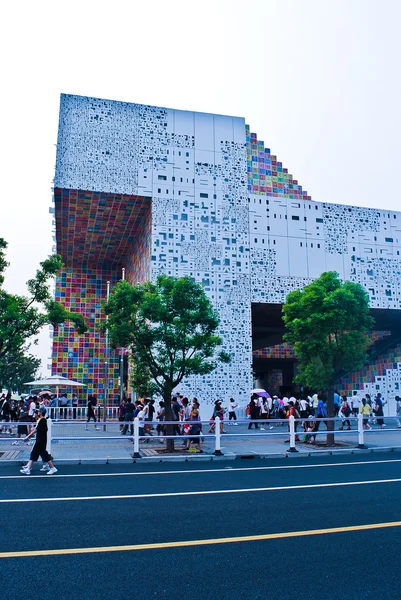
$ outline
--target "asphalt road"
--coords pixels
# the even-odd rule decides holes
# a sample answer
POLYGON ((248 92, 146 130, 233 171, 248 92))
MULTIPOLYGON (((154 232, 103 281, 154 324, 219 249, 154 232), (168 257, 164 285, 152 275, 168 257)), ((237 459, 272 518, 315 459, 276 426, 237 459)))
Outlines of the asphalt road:
POLYGON ((21 475, 16 467, 5 466, 0 469, 0 591, 3 599, 101 599, 198 598, 214 600, 260 598, 275 600, 318 598, 322 600, 399 599, 401 592, 399 561, 401 546, 401 459, 384 454, 355 456, 183 463, 63 466, 54 477, 40 474, 37 464, 29 477, 21 475))

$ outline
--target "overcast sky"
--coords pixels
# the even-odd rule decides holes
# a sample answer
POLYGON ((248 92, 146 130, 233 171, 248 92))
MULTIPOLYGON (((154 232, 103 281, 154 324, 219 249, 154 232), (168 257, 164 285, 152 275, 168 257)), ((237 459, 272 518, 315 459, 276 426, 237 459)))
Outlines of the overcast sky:
MULTIPOLYGON (((2 187, 0 233, 9 243, 6 289, 23 294, 26 281, 52 249, 51 219, 48 211, 52 195, 60 93, 78 94, 180 109, 242 116, 314 200, 401 210, 398 174, 401 157, 401 93, 400 74, 401 40, 400 32, 401 2, 397 0, 234 0, 172 1, 71 0, 67 2, 17 0, 2 3, 1 14, 2 95, 1 110, 2 187)), ((46 340, 41 339, 40 356, 48 355, 46 340)))

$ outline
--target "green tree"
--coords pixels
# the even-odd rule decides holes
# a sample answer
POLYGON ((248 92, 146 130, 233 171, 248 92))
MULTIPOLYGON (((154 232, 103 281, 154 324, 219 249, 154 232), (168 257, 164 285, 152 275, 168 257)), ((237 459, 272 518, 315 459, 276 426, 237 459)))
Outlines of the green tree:
MULTIPOLYGON (((148 282, 136 285, 132 285, 126 281, 119 281, 104 308, 107 319, 103 324, 104 330, 108 329, 112 347, 126 347, 132 350, 132 362, 131 379, 134 389, 140 394, 158 392, 164 398, 166 421, 172 421, 171 398, 172 392, 186 376, 192 375, 207 374, 213 371, 219 362, 229 362, 229 355, 219 349, 223 342, 217 334, 219 319, 204 291, 203 287, 188 277, 176 278, 163 275, 158 277, 155 284, 148 282)), ((167 440, 167 450, 174 450, 173 440, 167 440)), ((167 431, 170 435, 174 426, 169 426, 167 431)))
MULTIPOLYGON (((293 346, 298 360, 298 370, 295 381, 302 385, 320 392, 325 392, 327 396, 327 407, 328 417, 334 417, 334 391, 336 382, 344 372, 358 369, 366 362, 369 343, 367 332, 374 327, 374 321, 369 312, 369 296, 361 285, 350 282, 342 282, 336 272, 326 272, 305 288, 288 293, 283 309, 283 319, 288 331, 283 338, 293 346)), ((334 445, 334 434, 329 433, 327 437, 327 445, 334 445)), ((334 422, 328 421, 328 430, 333 432, 334 422)))
POLYGON ((9 353, 7 356, 7 360, 0 362, 0 389, 4 388, 10 391, 15 391, 21 394, 24 390, 23 384, 28 381, 35 379, 40 366, 41 360, 29 354, 28 354, 24 350, 14 353, 9 353))
POLYGON ((27 340, 37 335, 43 326, 49 324, 56 325, 69 320, 74 323, 79 333, 84 333, 87 329, 84 318, 81 314, 69 312, 62 304, 53 300, 49 288, 50 282, 63 265, 60 255, 53 255, 41 263, 34 278, 27 282, 29 296, 24 296, 12 294, 3 289, 4 277, 4 272, 8 264, 5 257, 5 252, 7 245, 4 239, 0 238, 0 370, 7 365, 8 357, 21 355, 27 340))

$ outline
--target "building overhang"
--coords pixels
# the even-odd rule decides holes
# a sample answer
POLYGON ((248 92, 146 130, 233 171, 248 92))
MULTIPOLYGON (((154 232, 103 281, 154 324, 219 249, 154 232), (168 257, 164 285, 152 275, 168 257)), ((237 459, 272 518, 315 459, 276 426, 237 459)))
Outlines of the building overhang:
POLYGON ((85 264, 117 266, 130 254, 135 243, 135 239, 142 235, 144 227, 150 224, 151 198, 139 196, 107 193, 83 190, 60 188, 54 188, 57 252, 61 255, 66 267, 81 266, 85 264))

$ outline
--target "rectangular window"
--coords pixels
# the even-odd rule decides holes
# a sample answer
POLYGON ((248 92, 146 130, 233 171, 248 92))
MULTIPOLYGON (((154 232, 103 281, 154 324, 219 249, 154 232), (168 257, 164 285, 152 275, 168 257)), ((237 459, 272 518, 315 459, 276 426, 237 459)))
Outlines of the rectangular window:
POLYGON ((319 223, 323 223, 323 218, 316 218, 316 222, 319 223))
POLYGON ((385 242, 393 243, 393 238, 385 238, 385 242))
POLYGON ((292 215, 292 220, 296 220, 299 221, 299 216, 295 215, 292 215))
POLYGON ((200 198, 208 198, 208 193, 200 193, 200 198))
POLYGON ((163 175, 158 175, 158 180, 162 180, 166 181, 167 179, 167 177, 163 175))

